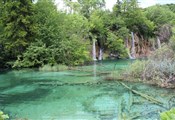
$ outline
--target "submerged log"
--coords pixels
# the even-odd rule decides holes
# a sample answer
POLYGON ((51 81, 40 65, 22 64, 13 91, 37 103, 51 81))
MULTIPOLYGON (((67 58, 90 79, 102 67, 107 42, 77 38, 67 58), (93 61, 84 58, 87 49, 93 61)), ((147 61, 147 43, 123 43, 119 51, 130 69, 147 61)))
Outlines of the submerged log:
MULTIPOLYGON (((68 76, 83 77, 90 76, 94 76, 94 73, 91 74, 65 74, 68 76)), ((98 72, 97 71, 96 76, 101 75, 106 75, 111 73, 109 72, 98 72)))
POLYGON ((150 101, 156 104, 164 104, 162 102, 148 95, 137 91, 132 89, 125 84, 121 82, 120 81, 121 85, 122 85, 129 90, 138 95, 148 100, 149 101, 150 101))
POLYGON ((64 85, 70 86, 83 85, 98 85, 103 83, 98 81, 96 82, 90 82, 86 81, 88 82, 80 82, 70 83, 64 82, 66 83, 54 82, 36 82, 35 84, 41 85, 52 86, 66 86, 64 85))
POLYGON ((121 77, 119 77, 108 76, 104 78, 106 79, 104 80, 108 81, 112 81, 116 80, 121 81, 125 79, 121 77))

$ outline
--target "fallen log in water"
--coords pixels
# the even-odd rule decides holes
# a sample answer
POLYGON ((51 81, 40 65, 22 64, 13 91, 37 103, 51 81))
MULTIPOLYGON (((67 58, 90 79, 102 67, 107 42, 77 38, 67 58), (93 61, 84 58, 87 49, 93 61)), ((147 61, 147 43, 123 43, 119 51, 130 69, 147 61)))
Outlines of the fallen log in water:
POLYGON ((92 74, 67 74, 65 75, 70 76, 81 77, 92 76, 94 75, 92 74))
MULTIPOLYGON (((83 77, 90 76, 94 76, 94 73, 90 73, 92 74, 65 74, 68 76, 83 77)), ((109 72, 98 72, 97 71, 96 76, 102 75, 106 75, 111 73, 109 72)))
POLYGON ((78 68, 72 68, 69 70, 72 70, 84 72, 93 72, 95 70, 87 70, 86 68, 86 70, 78 68))
POLYGON ((132 89, 122 82, 120 82, 121 84, 122 85, 129 90, 138 95, 148 100, 149 101, 150 101, 156 104, 163 104, 163 103, 156 99, 148 95, 137 91, 132 89))
POLYGON ((106 77, 105 78, 106 81, 111 81, 116 80, 121 81, 125 79, 121 77, 116 77, 108 76, 106 77))
POLYGON ((102 82, 97 81, 99 82, 90 82, 86 81, 88 82, 82 82, 78 83, 80 82, 74 83, 66 83, 52 82, 36 82, 35 84, 43 85, 47 85, 58 86, 65 86, 65 85, 69 86, 82 85, 93 85, 97 84, 95 85, 102 84, 102 82))

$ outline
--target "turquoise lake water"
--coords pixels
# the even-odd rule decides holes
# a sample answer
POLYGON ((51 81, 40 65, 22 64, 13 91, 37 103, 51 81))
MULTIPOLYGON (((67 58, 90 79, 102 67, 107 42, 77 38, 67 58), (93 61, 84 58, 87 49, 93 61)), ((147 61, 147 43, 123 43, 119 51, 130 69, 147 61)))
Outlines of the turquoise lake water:
POLYGON ((120 84, 118 81, 106 81, 105 78, 108 74, 106 73, 114 70, 114 65, 116 71, 120 71, 122 69, 127 68, 128 64, 132 62, 128 60, 124 60, 120 61, 109 61, 97 62, 91 65, 79 67, 77 67, 77 70, 68 70, 60 72, 45 72, 34 70, 16 70, 5 72, 0 74, 0 109, 9 115, 12 120, 125 120, 123 119, 130 120, 128 119, 153 120, 160 119, 159 116, 160 112, 167 110, 174 106, 175 106, 175 91, 171 89, 162 89, 155 86, 148 85, 144 85, 141 83, 137 83, 123 82, 127 85, 133 89, 141 92, 145 94, 149 95, 158 100, 162 102, 162 104, 155 104, 133 93, 120 84), (106 74, 99 74, 104 73, 106 74))

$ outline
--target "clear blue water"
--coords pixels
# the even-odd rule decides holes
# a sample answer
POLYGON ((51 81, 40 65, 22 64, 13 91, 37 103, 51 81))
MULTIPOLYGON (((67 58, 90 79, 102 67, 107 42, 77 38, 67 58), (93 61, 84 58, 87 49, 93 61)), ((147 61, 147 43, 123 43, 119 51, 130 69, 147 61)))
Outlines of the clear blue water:
POLYGON ((175 105, 175 94, 174 90, 164 89, 159 88, 155 86, 148 85, 144 85, 141 83, 134 83, 124 82, 126 84, 134 89, 151 96, 161 101, 164 104, 160 105, 154 104, 147 100, 137 95, 132 93, 116 81, 106 81, 105 78, 108 74, 98 74, 103 72, 104 73, 109 72, 114 70, 114 65, 116 71, 120 71, 121 69, 126 68, 131 61, 127 60, 123 60, 121 61, 108 61, 98 62, 93 65, 78 67, 77 70, 68 70, 60 72, 43 72, 35 70, 15 70, 3 73, 0 74, 0 109, 9 115, 11 119, 17 120, 21 119, 30 120, 116 120, 131 119, 152 120, 159 119, 159 113, 163 111, 167 110, 175 105))

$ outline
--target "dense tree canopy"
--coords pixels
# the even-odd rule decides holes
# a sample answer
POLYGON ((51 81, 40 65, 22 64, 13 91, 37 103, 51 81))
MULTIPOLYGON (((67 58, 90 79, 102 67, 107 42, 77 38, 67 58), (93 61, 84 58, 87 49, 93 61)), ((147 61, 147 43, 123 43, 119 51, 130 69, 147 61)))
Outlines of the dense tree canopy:
POLYGON ((14 60, 16 59, 17 55, 22 54, 31 42, 33 42, 35 35, 35 21, 33 20, 34 10, 34 5, 31 0, 24 0, 26 1, 19 0, 15 1, 11 0, 7 1, 2 1, 0 5, 1 12, 0 21, 0 33, 1 33, 0 37, 1 53, 2 53, 1 60, 2 58, 4 63, 5 61, 5 59, 14 60))
POLYGON ((155 26, 154 33, 157 36, 159 36, 160 40, 164 41, 168 41, 171 35, 172 35, 171 30, 172 32, 171 28, 174 26, 175 20, 175 15, 166 5, 164 6, 163 6, 158 5, 154 6, 147 8, 145 12, 148 19, 152 21, 153 22, 155 26))
POLYGON ((78 65, 91 60, 92 52, 92 45, 96 46, 97 59, 102 59, 98 56, 103 52, 108 56, 112 54, 118 58, 127 58, 129 51, 132 49, 131 44, 131 31, 136 41, 133 43, 136 44, 136 52, 144 53, 148 45, 154 47, 154 42, 148 43, 158 36, 162 40, 168 40, 173 34, 172 29, 175 22, 174 4, 162 5, 158 5, 143 9, 139 8, 137 0, 124 0, 120 1, 118 0, 111 11, 105 9, 105 0, 78 0, 76 3, 69 0, 64 0, 65 4, 67 7, 66 11, 58 10, 57 7, 52 0, 38 0, 35 4, 30 0, 20 0, 12 1, 14 0, 5 1, 1 0, 0 9, 0 65, 1 67, 9 65, 9 64, 15 67, 38 67, 47 64, 53 65, 57 64, 74 65, 78 65))
POLYGON ((154 6, 147 8, 145 14, 146 12, 146 17, 150 20, 154 22, 154 24, 156 24, 158 26, 165 24, 172 23, 170 22, 174 21, 174 14, 167 6, 163 6, 158 5, 154 6))
POLYGON ((15 1, 11 0, 13 1, 7 1, 4 3, 3 4, 1 20, 2 20, 2 28, 3 26, 2 37, 3 41, 1 41, 4 45, 7 50, 11 52, 11 57, 16 57, 16 55, 21 54, 29 44, 29 43, 33 41, 33 36, 35 36, 35 25, 33 20, 32 19, 34 12, 33 4, 31 0, 27 0, 23 1, 21 0, 15 1))

